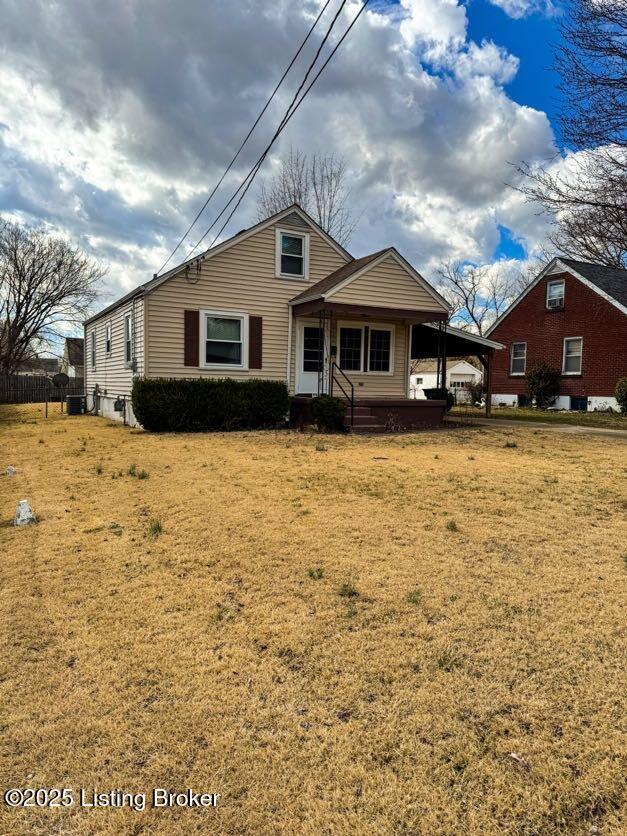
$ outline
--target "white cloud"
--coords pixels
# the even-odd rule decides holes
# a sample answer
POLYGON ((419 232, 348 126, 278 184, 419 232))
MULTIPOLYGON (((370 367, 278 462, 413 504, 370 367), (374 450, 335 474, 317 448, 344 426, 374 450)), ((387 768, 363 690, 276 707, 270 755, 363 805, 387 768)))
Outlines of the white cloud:
POLYGON ((519 19, 531 14, 538 12, 551 16, 557 13, 556 5, 550 0, 488 0, 491 4, 500 8, 509 16, 515 19, 519 19))
MULTIPOLYGON (((168 0, 102 0, 98 5, 76 0, 24 0, 19 4, 0 0, 3 28, 0 37, 0 212, 44 222, 68 235, 111 266, 109 285, 112 294, 147 280, 172 248, 226 165, 321 4, 313 0, 295 6, 288 0, 241 0, 229 4, 168 0)), ((506 225, 532 249, 542 237, 546 223, 505 184, 513 178, 511 163, 549 158, 555 151, 551 129, 545 114, 513 102, 504 88, 518 70, 518 59, 488 40, 478 45, 467 39, 467 9, 454 0, 402 0, 402 8, 377 6, 365 13, 278 143, 274 159, 291 144, 304 150, 344 154, 350 167, 353 205, 361 218, 350 249, 358 255, 394 243, 426 275, 445 257, 489 261, 499 239, 498 224, 506 225)), ((294 72, 212 206, 218 207, 249 168, 291 96, 298 73, 294 72)), ((235 231, 255 219, 254 186, 227 233, 235 231)), ((359 6, 353 2, 342 26, 359 6)))

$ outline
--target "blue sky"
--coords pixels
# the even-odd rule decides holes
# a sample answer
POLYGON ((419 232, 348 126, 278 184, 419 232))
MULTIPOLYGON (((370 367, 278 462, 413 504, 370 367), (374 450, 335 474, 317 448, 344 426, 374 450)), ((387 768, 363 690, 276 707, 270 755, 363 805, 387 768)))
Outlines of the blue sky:
MULTIPOLYGON (((78 0, 0 0, 0 215, 27 224, 39 224, 74 241, 109 268, 102 301, 109 300, 150 278, 172 249, 219 177, 321 6, 323 0, 243 0, 226 4, 195 0, 101 0, 96 4, 78 0)), ((264 164, 260 178, 269 177, 291 146, 307 153, 333 153, 345 157, 350 173, 350 205, 358 221, 349 250, 356 256, 394 244, 429 280, 437 280, 439 266, 451 260, 515 269, 546 241, 547 220, 512 188, 513 164, 547 162, 560 152, 557 116, 560 106, 552 49, 558 38, 559 9, 549 0, 378 0, 371 4, 264 164)), ((192 236, 197 240, 241 180, 271 134, 311 56, 305 52, 192 236)), ((257 219, 254 187, 224 234, 231 234, 257 219)), ((358 9, 358 0, 350 0, 338 26, 341 32, 358 9)), ((332 0, 322 25, 328 24, 340 1, 332 0)), ((317 32, 310 45, 312 54, 321 35, 317 32)))
POLYGON ((468 5, 469 36, 474 40, 490 39, 503 46, 521 60, 517 75, 507 86, 510 96, 520 103, 529 105, 548 114, 559 143, 560 139, 557 121, 562 99, 558 86, 559 79, 553 68, 555 45, 561 42, 559 29, 560 13, 556 10, 550 14, 538 11, 518 19, 511 18, 501 9, 484 0, 474 0, 468 5))

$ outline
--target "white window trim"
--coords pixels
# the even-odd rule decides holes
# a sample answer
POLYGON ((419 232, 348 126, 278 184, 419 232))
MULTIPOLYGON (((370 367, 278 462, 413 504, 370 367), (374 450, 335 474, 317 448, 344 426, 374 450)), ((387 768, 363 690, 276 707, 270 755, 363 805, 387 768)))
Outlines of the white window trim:
POLYGON ((340 338, 341 328, 361 329, 361 361, 359 370, 342 369, 348 376, 352 375, 361 374, 372 376, 393 376, 394 372, 395 324, 369 322, 365 323, 350 321, 338 321, 336 334, 337 354, 337 362, 341 369, 340 356, 340 338), (389 331, 391 335, 390 342, 390 371, 364 371, 365 358, 365 328, 378 330, 385 330, 389 331))
POLYGON ((105 325, 105 354, 107 357, 111 356, 113 344, 112 340, 113 332, 112 324, 112 320, 108 320, 105 325))
POLYGON ((200 310, 199 335, 200 333, 199 346, 199 367, 206 369, 243 371, 249 371, 248 359, 249 347, 249 314, 240 311, 218 310, 200 310), (242 322, 241 332, 242 360, 242 364, 216 363, 208 363, 205 361, 206 353, 206 317, 238 319, 242 322))
MULTIPOLYGON (((583 364, 583 337, 579 336, 575 336, 571 337, 565 337, 563 341, 563 351, 562 374, 564 376, 581 376, 583 364), (579 371, 571 372, 566 371, 566 342, 573 340, 581 340, 581 348, 579 356, 580 361, 579 364, 579 371)), ((576 356, 575 354, 570 356, 576 356)))
POLYGON ((524 376, 526 372, 527 350, 527 341, 517 341, 510 344, 510 355, 509 372, 510 376, 524 376), (513 356, 513 349, 515 345, 518 346, 523 344, 525 348, 524 359, 524 370, 521 372, 515 372, 512 370, 514 357, 513 356))
POLYGON ((546 308, 549 310, 554 310, 564 306, 565 296, 565 279, 558 279, 560 280, 547 281, 546 300, 546 308), (552 285, 562 285, 563 290, 562 293, 562 300, 561 304, 558 308, 554 308, 549 306, 549 299, 550 289, 552 285))
POLYGON ((131 313, 130 311, 124 315, 124 363, 126 368, 130 368, 132 366, 134 358, 134 344, 133 321, 132 311, 131 313), (130 359, 127 355, 127 344, 130 343, 130 359), (130 326, 128 330, 128 339, 127 336, 127 322, 130 326))
POLYGON ((90 355, 91 369, 94 370, 96 369, 97 352, 96 339, 96 328, 95 326, 90 335, 90 355))
POLYGON ((277 278, 289 279, 301 282, 309 280, 309 244, 310 238, 309 233, 297 231, 290 229, 277 227, 275 235, 275 270, 277 278), (303 241, 303 275, 298 275, 281 272, 281 235, 288 235, 294 237, 300 237, 303 241))

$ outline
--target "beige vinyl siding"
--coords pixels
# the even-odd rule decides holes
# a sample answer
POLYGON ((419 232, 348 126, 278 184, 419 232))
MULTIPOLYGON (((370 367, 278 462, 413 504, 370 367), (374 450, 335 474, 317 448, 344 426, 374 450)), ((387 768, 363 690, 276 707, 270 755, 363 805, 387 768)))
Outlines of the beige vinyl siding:
MULTIPOLYGON (((285 221, 280 221, 203 262, 198 275, 193 266, 187 279, 184 272, 167 280, 146 297, 146 318, 149 323, 147 347, 147 370, 151 377, 228 377, 243 379, 251 377, 285 380, 286 375, 289 310, 288 302, 305 288, 342 266, 347 260, 334 249, 312 228, 308 230, 310 259, 309 280, 276 278, 276 229, 289 228, 285 221), (188 309, 224 310, 263 317, 262 333, 263 353, 262 368, 248 371, 229 369, 219 370, 184 366, 184 312, 188 309)), ((302 233, 304 228, 297 226, 294 230, 302 233)))
POLYGON ((441 304, 415 281, 393 255, 389 255, 382 262, 354 280, 342 289, 328 296, 328 302, 346 303, 440 312, 445 310, 441 304))
MULTIPOLYGON (((389 374, 346 371, 345 373, 354 386, 355 398, 406 398, 408 383, 408 338, 410 326, 403 322, 388 322, 379 318, 360 318, 355 320, 342 316, 339 321, 343 325, 359 327, 366 325, 380 325, 393 326, 394 332, 393 373, 389 374)), ((299 317, 293 322, 292 339, 290 391, 296 392, 296 365, 301 359, 297 356, 298 342, 297 336, 299 317)), ((325 331, 325 354, 328 363, 328 350, 330 345, 338 346, 338 363, 339 361, 339 342, 338 320, 334 318, 331 328, 331 338, 329 338, 328 325, 325 331)), ((315 317, 302 317, 302 321, 315 326, 318 322, 315 317)), ((342 396, 341 391, 336 387, 334 392, 335 396, 342 396)))
POLYGON ((90 395, 98 384, 101 393, 114 397, 125 395, 130 396, 134 376, 144 375, 144 300, 140 298, 128 302, 91 323, 85 327, 85 392, 90 395), (134 354, 136 361, 136 372, 127 367, 125 359, 124 334, 124 318, 130 312, 134 318, 134 354), (106 327, 109 321, 112 327, 112 349, 110 355, 105 351, 106 327), (91 351, 91 333, 96 332, 96 367, 92 368, 91 351))

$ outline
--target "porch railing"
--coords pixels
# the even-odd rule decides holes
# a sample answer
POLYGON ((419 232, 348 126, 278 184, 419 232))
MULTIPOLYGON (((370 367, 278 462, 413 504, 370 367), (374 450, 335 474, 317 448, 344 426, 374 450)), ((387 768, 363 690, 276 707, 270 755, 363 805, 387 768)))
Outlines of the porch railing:
POLYGON ((350 420, 351 428, 354 424, 354 410, 355 406, 354 387, 352 382, 334 360, 331 364, 330 395, 333 396, 333 387, 336 383, 350 404, 350 420), (344 387, 336 372, 340 374, 345 381, 350 390, 350 396, 344 387))

